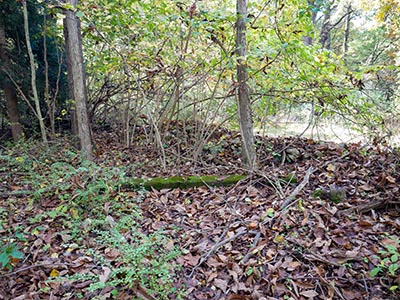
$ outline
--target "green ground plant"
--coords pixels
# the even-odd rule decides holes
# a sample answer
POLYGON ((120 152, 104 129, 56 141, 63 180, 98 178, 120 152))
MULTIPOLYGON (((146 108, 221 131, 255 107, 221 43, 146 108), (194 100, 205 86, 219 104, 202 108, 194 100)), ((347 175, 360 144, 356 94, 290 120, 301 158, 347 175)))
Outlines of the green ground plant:
MULTIPOLYGON (((100 259, 102 268, 110 269, 109 281, 105 282, 98 278, 88 289, 92 291, 105 288, 107 286, 112 287, 116 297, 118 293, 118 288, 134 288, 136 284, 146 289, 148 293, 157 296, 157 299, 169 299, 168 295, 180 293, 173 286, 173 270, 177 267, 170 261, 180 255, 180 251, 175 247, 167 250, 165 246, 169 241, 162 231, 157 231, 151 234, 146 234, 141 232, 137 219, 131 216, 126 215, 117 222, 96 222, 92 224, 93 228, 92 233, 95 234, 98 243, 119 254, 114 261, 100 259)), ((98 256, 94 252, 93 256, 98 256)))
MULTIPOLYGON (((390 278, 394 278, 399 275, 400 252, 399 249, 400 245, 400 241, 397 237, 393 236, 388 236, 389 242, 384 245, 384 249, 380 250, 375 258, 379 260, 379 264, 370 271, 370 276, 373 277, 377 276, 379 274, 390 278)), ((398 284, 394 284, 389 286, 389 291, 395 291, 399 288, 398 284)))
MULTIPOLYGON (((20 180, 27 188, 26 195, 31 207, 47 201, 58 200, 58 206, 31 217, 29 223, 31 230, 24 234, 35 235, 46 229, 40 225, 44 222, 52 222, 59 227, 59 232, 55 233, 64 236, 63 247, 79 249, 91 257, 102 270, 110 270, 107 277, 95 273, 55 276, 49 280, 78 282, 89 277, 93 282, 86 291, 95 295, 106 287, 111 287, 113 296, 117 298, 120 290, 135 289, 136 284, 158 299, 170 299, 171 295, 178 300, 184 292, 176 290, 173 285, 175 272, 178 267, 172 262, 180 253, 171 240, 161 229, 150 233, 142 232, 140 224, 143 220, 139 206, 145 191, 138 191, 134 197, 131 193, 124 193, 120 188, 121 182, 126 181, 124 169, 97 164, 83 160, 71 149, 57 145, 47 151, 46 156, 32 154, 35 144, 23 147, 17 146, 0 153, 2 164, 2 172, 12 171, 21 175, 20 180), (106 248, 116 254, 111 260, 104 252, 106 248)), ((16 227, 7 231, 7 238, 0 240, 0 267, 11 269, 15 260, 21 259, 24 255, 24 249, 29 249, 30 245, 21 248, 17 235, 25 229, 16 227)), ((7 221, 8 211, 0 211, 1 220, 7 221)), ((46 254, 48 244, 41 250, 46 254)))
POLYGON ((12 269, 13 267, 13 263, 14 261, 18 261, 23 258, 23 254, 19 249, 18 245, 14 243, 6 244, 3 245, 1 241, 0 242, 0 263, 2 268, 5 269, 12 269))

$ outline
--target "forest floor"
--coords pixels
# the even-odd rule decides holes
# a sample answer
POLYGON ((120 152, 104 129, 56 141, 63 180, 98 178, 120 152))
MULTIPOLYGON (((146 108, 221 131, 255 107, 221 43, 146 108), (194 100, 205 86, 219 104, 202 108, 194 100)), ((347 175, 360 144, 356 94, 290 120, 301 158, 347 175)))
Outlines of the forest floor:
POLYGON ((259 169, 248 175, 240 164, 240 136, 234 132, 213 127, 200 155, 194 155, 193 150, 201 138, 198 124, 172 124, 163 143, 163 151, 159 151, 144 130, 138 131, 131 147, 125 148, 112 133, 95 134, 95 163, 82 162, 66 138, 60 139, 49 150, 36 143, 0 148, 0 262, 3 267, 0 273, 0 299, 224 299, 228 300, 253 299, 292 299, 296 300, 319 299, 353 300, 358 299, 400 299, 399 241, 400 237, 400 152, 382 145, 340 144, 297 138, 257 138, 259 169), (230 174, 246 174, 246 179, 227 187, 208 186, 170 189, 130 190, 122 183, 132 177, 147 178, 194 175, 217 175, 223 178, 230 174))

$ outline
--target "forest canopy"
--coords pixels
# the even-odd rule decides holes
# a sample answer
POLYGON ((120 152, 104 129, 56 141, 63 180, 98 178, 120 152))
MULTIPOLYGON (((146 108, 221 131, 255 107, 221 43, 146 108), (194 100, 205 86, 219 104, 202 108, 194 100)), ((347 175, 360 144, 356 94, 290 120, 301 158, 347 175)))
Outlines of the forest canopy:
MULTIPOLYGON (((208 124, 221 124, 234 129, 238 127, 236 90, 238 82, 235 75, 238 57, 235 53, 235 30, 236 14, 234 1, 198 1, 186 2, 170 0, 144 1, 112 1, 91 0, 80 1, 75 8, 71 4, 48 1, 27 1, 30 25, 29 29, 34 57, 40 106, 48 133, 53 135, 73 127, 74 102, 68 90, 62 20, 66 11, 73 10, 80 19, 88 98, 87 108, 90 124, 95 128, 114 128, 128 146, 136 128, 146 123, 163 138, 171 120, 201 120, 208 124)), ((393 138, 398 132, 398 65, 399 5, 397 1, 344 1, 312 0, 274 1, 249 1, 246 20, 247 50, 245 57, 240 57, 247 69, 253 123, 257 132, 268 134, 277 122, 299 120, 309 124, 310 129, 333 119, 347 127, 361 132, 368 139, 393 138)), ((2 130, 10 129, 10 124, 19 124, 19 130, 28 136, 38 134, 37 110, 32 108, 32 88, 26 68, 29 58, 24 36, 21 3, 9 0, 0 4, 1 17, 2 75, 3 86, 0 105, 2 130), (15 96, 15 101, 9 101, 11 91, 15 96)))

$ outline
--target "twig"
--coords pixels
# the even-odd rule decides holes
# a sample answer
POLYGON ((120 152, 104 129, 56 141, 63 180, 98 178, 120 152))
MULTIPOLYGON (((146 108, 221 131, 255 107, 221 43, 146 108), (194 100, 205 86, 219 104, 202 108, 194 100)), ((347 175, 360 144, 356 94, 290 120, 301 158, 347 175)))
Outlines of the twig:
POLYGON ((19 197, 23 197, 31 194, 34 192, 27 190, 16 190, 18 191, 2 192, 0 194, 0 199, 5 199, 12 196, 19 197))
POLYGON ((280 207, 279 210, 282 210, 289 206, 292 202, 294 202, 297 195, 304 187, 308 184, 310 176, 313 172, 314 171, 312 167, 310 167, 307 171, 303 180, 293 191, 283 202, 280 207))
POLYGON ((262 174, 262 177, 266 179, 269 185, 273 187, 276 193, 279 194, 279 197, 282 198, 284 197, 284 193, 278 179, 276 182, 273 182, 269 177, 264 174, 262 174))
POLYGON ((3 274, 0 274, 0 277, 5 277, 17 274, 24 271, 35 268, 44 267, 55 266, 53 267, 68 266, 72 266, 72 264, 70 263, 40 263, 42 264, 37 264, 24 267, 22 267, 12 272, 3 274))
POLYGON ((256 247, 258 243, 261 236, 261 232, 257 232, 257 233, 254 239, 253 243, 251 247, 247 253, 243 258, 240 263, 243 264, 245 264, 253 254, 252 249, 256 247))

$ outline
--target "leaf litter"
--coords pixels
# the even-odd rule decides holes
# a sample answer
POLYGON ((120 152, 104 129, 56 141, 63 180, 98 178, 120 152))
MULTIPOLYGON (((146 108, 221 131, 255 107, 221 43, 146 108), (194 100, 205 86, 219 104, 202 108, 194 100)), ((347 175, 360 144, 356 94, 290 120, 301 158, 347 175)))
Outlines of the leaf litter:
MULTIPOLYGON (((398 272, 391 276, 387 271, 371 278, 370 271, 381 263, 380 252, 388 244, 398 247, 400 221, 399 212, 400 155, 398 151, 379 145, 365 146, 358 144, 343 145, 306 139, 305 138, 257 138, 260 168, 244 180, 230 187, 203 187, 141 191, 124 191, 132 198, 141 196, 143 200, 137 203, 143 216, 139 229, 148 236, 161 228, 169 241, 166 248, 180 247, 181 255, 173 261, 181 267, 174 276, 174 286, 187 292, 185 299, 299 299, 400 299, 399 291, 389 288, 400 284, 400 276, 398 272), (330 200, 332 190, 340 190, 344 196, 337 204, 330 200), (319 189, 327 192, 327 197, 315 197, 314 192, 319 189)), ((87 289, 94 281, 88 279, 67 283, 47 280, 65 275, 91 273, 96 274, 102 283, 106 283, 112 270, 107 267, 99 267, 95 258, 86 250, 92 248, 109 261, 116 261, 121 254, 114 248, 102 248, 88 237, 76 241, 68 231, 65 216, 77 218, 72 208, 59 215, 50 213, 64 204, 55 195, 57 188, 53 187, 39 201, 33 202, 23 193, 31 191, 22 173, 14 174, 12 169, 2 167, 1 197, 2 235, 10 231, 19 232, 23 238, 16 240, 25 254, 23 259, 12 262, 12 270, 3 269, 0 274, 0 299, 65 299, 92 298, 97 295, 87 289)), ((221 175, 245 173, 240 164, 240 142, 236 133, 225 130, 217 130, 196 163, 187 158, 189 149, 177 139, 166 140, 169 153, 166 169, 161 168, 157 149, 150 149, 139 141, 128 149, 117 143, 112 133, 98 134, 96 141, 96 161, 98 165, 125 167, 125 173, 129 176, 148 178, 163 176, 216 174, 221 175)), ((70 184, 64 186, 73 196, 85 188, 83 179, 77 176, 63 179, 70 184)), ((121 292, 118 299, 151 298, 137 286, 136 293, 121 292)), ((102 299, 113 299, 112 293, 105 287, 98 296, 102 299)), ((118 200, 115 192, 110 192, 110 202, 118 200)), ((108 218, 110 226, 115 222, 108 218)), ((88 225, 82 220, 82 228, 88 225)), ((109 203, 103 209, 108 210, 109 203)))

